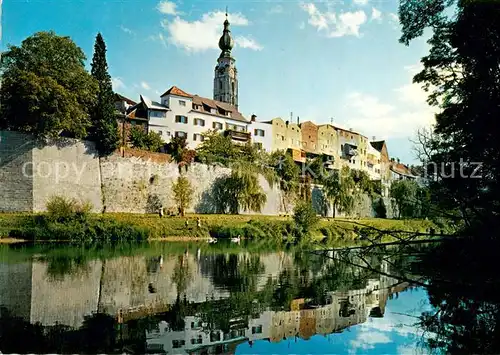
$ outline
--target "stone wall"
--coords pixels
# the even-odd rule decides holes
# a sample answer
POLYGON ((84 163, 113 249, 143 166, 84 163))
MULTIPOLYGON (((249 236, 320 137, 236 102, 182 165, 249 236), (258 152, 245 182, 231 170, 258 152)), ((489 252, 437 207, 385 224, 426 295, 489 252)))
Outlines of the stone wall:
MULTIPOLYGON (((160 207, 175 208, 172 191, 172 186, 180 174, 177 164, 170 162, 169 155, 147 154, 128 149, 102 159, 97 156, 94 143, 69 139, 63 142, 39 144, 35 144, 31 137, 20 133, 0 131, 0 211, 14 212, 21 211, 39 212, 45 210, 47 201, 55 194, 91 203, 95 212, 156 213, 160 207)), ((230 174, 230 169, 220 166, 211 166, 195 163, 186 168, 185 175, 191 183, 194 189, 193 203, 188 212, 204 213, 214 213, 213 192, 214 183, 219 179, 230 174)), ((290 213, 292 209, 289 204, 285 207, 282 192, 275 186, 270 186, 264 177, 260 176, 259 181, 268 199, 261 212, 265 215, 278 215, 290 213)), ((313 204, 318 213, 328 216, 332 216, 330 204, 325 201, 321 187, 314 185, 312 193, 313 204)), ((373 216, 371 201, 368 196, 364 196, 355 214, 361 217, 373 216)), ((255 210, 241 213, 256 214, 255 210)), ((393 210, 387 204, 388 214, 393 210)))
POLYGON ((33 205, 33 179, 30 177, 32 173, 32 166, 29 164, 32 160, 33 143, 29 136, 15 132, 10 132, 0 131, 0 212, 32 211, 33 205))

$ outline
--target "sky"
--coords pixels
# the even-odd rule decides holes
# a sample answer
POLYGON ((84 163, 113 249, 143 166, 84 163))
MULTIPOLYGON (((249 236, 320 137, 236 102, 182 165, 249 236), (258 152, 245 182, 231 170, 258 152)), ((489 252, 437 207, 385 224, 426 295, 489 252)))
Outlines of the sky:
POLYGON ((369 318, 366 322, 349 328, 340 333, 336 333, 325 336, 321 335, 316 335, 307 340, 290 338, 276 343, 272 343, 266 340, 255 341, 251 348, 248 342, 238 345, 236 354, 345 354, 353 355, 378 354, 417 355, 428 353, 424 345, 425 337, 423 331, 415 325, 418 321, 417 317, 425 311, 431 311, 427 293, 424 289, 420 288, 405 291, 399 294, 397 299, 388 300, 383 318, 369 318))
POLYGON ((399 43, 400 27, 397 15, 398 0, 269 1, 265 0, 225 1, 111 0, 4 0, 0 0, 2 20, 1 49, 5 50, 8 44, 18 45, 27 37, 39 31, 53 30, 58 35, 70 36, 86 53, 89 68, 96 34, 101 31, 107 46, 107 60, 115 91, 137 101, 140 94, 154 100, 174 84, 189 93, 212 98, 214 69, 219 53, 218 40, 222 33, 226 7, 236 45, 232 52, 238 69, 239 89, 239 109, 245 116, 256 115, 258 120, 269 120, 276 117, 295 120, 335 124, 343 128, 351 128, 372 139, 386 139, 390 156, 409 164, 416 162, 410 140, 414 138, 418 128, 432 124, 434 113, 426 104, 426 93, 417 85, 412 83, 412 77, 420 67, 420 58, 428 52, 428 45, 424 39, 419 39, 406 46, 399 43))

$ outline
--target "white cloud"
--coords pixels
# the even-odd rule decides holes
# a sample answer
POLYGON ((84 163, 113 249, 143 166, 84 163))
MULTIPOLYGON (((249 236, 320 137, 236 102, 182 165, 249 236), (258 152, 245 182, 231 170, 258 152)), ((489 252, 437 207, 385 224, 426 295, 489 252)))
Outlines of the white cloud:
POLYGON ((346 125, 360 131, 365 134, 374 135, 382 139, 393 138, 404 138, 412 135, 418 128, 427 127, 434 123, 434 116, 437 111, 436 108, 428 106, 427 101, 427 93, 423 90, 419 84, 412 84, 412 76, 422 67, 418 64, 404 67, 408 74, 408 84, 403 85, 393 90, 394 94, 393 99, 389 102, 380 100, 380 98, 370 95, 358 92, 349 93, 346 97, 346 107, 350 113, 350 118, 346 120, 346 125))
POLYGON ((165 0, 158 3, 157 8, 158 11, 164 14, 169 15, 177 15, 178 13, 176 9, 176 7, 177 5, 173 2, 166 0, 165 0))
POLYGON ((260 45, 254 40, 253 39, 242 36, 238 36, 240 37, 235 38, 235 42, 239 47, 246 48, 259 51, 263 49, 264 48, 260 45))
POLYGON ((278 14, 283 12, 283 6, 278 4, 278 5, 275 6, 271 8, 268 12, 268 14, 278 14))
POLYGON ((150 90, 151 88, 147 82, 143 81, 140 84, 141 87, 146 90, 150 90))
POLYGON ((353 12, 346 12, 336 13, 332 11, 321 11, 312 3, 305 4, 301 4, 301 8, 309 15, 308 23, 319 31, 324 33, 327 37, 334 38, 352 35, 352 36, 361 37, 359 30, 361 25, 367 21, 367 17, 364 11, 361 10, 353 12))
POLYGON ((123 81, 122 78, 118 77, 114 77, 111 79, 113 91, 117 91, 126 87, 126 86, 123 81))
POLYGON ((371 20, 374 21, 381 22, 382 20, 382 13, 374 7, 372 9, 371 20))
POLYGON ((389 13, 388 15, 389 19, 389 23, 392 25, 394 29, 398 30, 399 28, 399 16, 397 14, 393 13, 389 13))
POLYGON ((167 41, 164 35, 161 32, 156 35, 152 35, 147 38, 152 41, 159 42, 165 47, 167 47, 167 41))
POLYGON ((120 29, 124 32, 128 34, 133 35, 135 34, 132 30, 122 25, 120 25, 120 29))
MULTIPOLYGON (((200 20, 196 20, 191 22, 178 16, 168 22, 163 21, 162 25, 169 34, 168 41, 176 46, 181 47, 189 51, 202 51, 210 49, 217 49, 219 39, 222 33, 222 25, 225 19, 225 13, 221 11, 205 13, 200 20)), ((249 22, 247 18, 241 14, 237 13, 228 15, 231 26, 248 26, 249 22)), ((247 48, 255 50, 259 50, 263 47, 243 35, 235 42, 243 48, 247 48)))
POLYGON ((368 4, 368 0, 353 0, 353 2, 354 4, 363 6, 368 4))
POLYGON ((356 339, 350 342, 351 350, 360 349, 366 350, 370 349, 374 349, 376 344, 383 344, 390 343, 391 339, 385 334, 381 332, 372 331, 370 332, 359 332, 359 333, 356 339))

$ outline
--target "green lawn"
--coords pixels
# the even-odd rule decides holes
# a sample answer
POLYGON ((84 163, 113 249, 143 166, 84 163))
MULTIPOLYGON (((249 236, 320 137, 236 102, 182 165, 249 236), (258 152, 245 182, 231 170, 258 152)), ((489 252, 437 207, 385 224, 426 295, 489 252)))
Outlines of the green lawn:
MULTIPOLYGON (((292 219, 289 217, 282 217, 255 215, 202 215, 190 214, 185 217, 165 217, 161 218, 157 215, 147 214, 109 213, 98 216, 108 219, 112 219, 129 224, 141 227, 145 227, 149 230, 150 238, 177 237, 209 237, 208 231, 211 227, 220 226, 240 226, 251 220, 258 220, 262 222, 286 221, 292 219), (198 216, 201 220, 201 228, 197 228, 197 220, 198 216), (188 227, 184 226, 187 220, 189 224, 188 227)), ((383 230, 400 231, 425 232, 428 228, 433 227, 433 223, 429 221, 415 220, 402 220, 380 219, 371 218, 358 220, 339 218, 334 219, 330 218, 323 218, 317 226, 318 234, 321 229, 327 228, 331 230, 337 230, 339 234, 345 231, 352 231, 357 224, 360 227, 364 225, 383 230)), ((20 213, 0 213, 0 237, 7 237, 11 230, 21 227, 32 214, 20 213)))

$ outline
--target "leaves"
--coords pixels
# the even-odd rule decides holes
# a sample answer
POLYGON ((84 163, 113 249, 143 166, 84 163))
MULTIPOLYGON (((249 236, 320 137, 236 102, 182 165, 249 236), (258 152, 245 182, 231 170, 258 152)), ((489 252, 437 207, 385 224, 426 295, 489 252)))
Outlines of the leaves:
POLYGON ((62 133, 79 138, 84 138, 91 124, 88 117, 90 108, 94 102, 97 89, 97 84, 84 68, 85 54, 69 37, 61 37, 52 32, 39 32, 24 40, 20 46, 9 46, 9 50, 3 54, 1 68, 3 72, 3 77, 0 95, 2 104, 1 111, 4 122, 1 124, 7 128, 26 132, 43 137, 57 137, 62 133))
POLYGON ((93 121, 92 137, 96 142, 97 148, 101 154, 109 154, 118 148, 120 139, 118 132, 118 127, 115 115, 114 100, 114 96, 112 88, 111 78, 108 72, 108 67, 106 59, 106 46, 100 33, 98 33, 95 43, 91 74, 97 82, 99 88, 95 105, 92 111, 92 123, 93 121))

